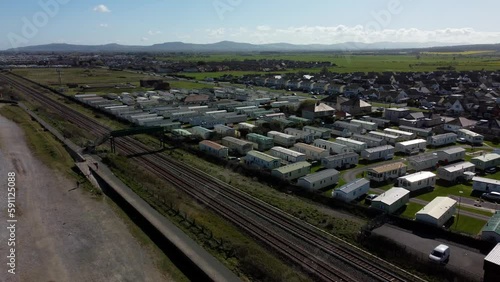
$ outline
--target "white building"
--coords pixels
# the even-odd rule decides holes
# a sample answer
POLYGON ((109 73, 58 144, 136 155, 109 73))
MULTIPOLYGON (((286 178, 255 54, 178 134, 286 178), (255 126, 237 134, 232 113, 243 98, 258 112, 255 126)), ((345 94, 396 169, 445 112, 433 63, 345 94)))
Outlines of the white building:
POLYGON ((379 160, 388 160, 393 158, 394 156, 394 152, 395 150, 393 146, 387 145, 383 145, 385 146, 381 146, 372 148, 368 148, 362 151, 361 152, 361 157, 366 160, 370 161, 379 160))
POLYGON ((360 153, 362 150, 367 149, 367 144, 363 142, 348 138, 339 137, 334 141, 337 143, 345 145, 351 148, 355 152, 360 153))
POLYGON ((311 164, 305 161, 301 161, 303 162, 299 162, 287 165, 282 167, 276 168, 271 171, 271 175, 278 178, 282 180, 293 180, 301 177, 306 175, 310 173, 310 170, 311 164))
POLYGON ((380 146, 387 145, 387 141, 381 138, 378 138, 367 135, 366 135, 355 134, 351 136, 351 140, 352 139, 366 143, 368 148, 378 147, 380 146))
POLYGON ((315 146, 303 143, 297 143, 293 145, 293 150, 297 151, 306 155, 307 160, 319 160, 322 158, 329 156, 329 151, 326 150, 315 146))
POLYGON ((304 176, 298 179, 297 184, 299 186, 307 189, 314 190, 322 189, 323 188, 334 185, 338 182, 340 172, 334 169, 327 169, 315 173, 304 176))
POLYGON ((253 143, 233 137, 228 136, 223 138, 221 144, 229 148, 229 150, 237 153, 241 155, 246 155, 249 151, 253 150, 253 143))
POLYGON ((398 187, 404 188, 412 192, 425 188, 434 187, 436 179, 436 175, 434 173, 427 171, 421 171, 415 173, 399 177, 397 180, 398 182, 398 187))
POLYGON ((218 134, 222 135, 223 136, 235 136, 235 130, 232 128, 222 124, 216 124, 218 125, 214 125, 214 131, 218 134))
POLYGON ((424 222, 438 227, 442 227, 448 220, 452 218, 456 211, 457 201, 454 200, 448 197, 437 197, 430 202, 424 207, 416 213, 415 218, 416 221, 424 222))
POLYGON ((217 143, 208 140, 204 140, 200 142, 199 143, 199 147, 200 151, 214 156, 220 158, 228 158, 229 148, 226 147, 217 143))
POLYGON ((367 169, 367 175, 368 179, 378 182, 395 179, 401 176, 406 174, 407 166, 402 162, 394 162, 396 163, 387 164, 367 169))
POLYGON ((465 138, 466 141, 475 145, 480 145, 482 144, 484 140, 484 136, 467 129, 461 129, 457 130, 457 137, 460 138, 465 138))
POLYGON ((413 154, 417 153, 421 151, 425 151, 425 149, 427 144, 426 140, 422 139, 415 139, 413 140, 405 141, 396 143, 395 148, 396 152, 400 152, 406 154, 413 154))
POLYGON ((306 155, 302 153, 293 150, 278 146, 274 146, 276 147, 271 148, 270 153, 273 156, 281 159, 287 162, 295 163, 296 162, 301 162, 306 161, 306 155))
POLYGON ((369 136, 385 140, 388 144, 394 145, 397 142, 401 140, 401 139, 399 136, 376 131, 370 131, 368 134, 369 136))
POLYGON ((273 138, 273 140, 275 144, 287 147, 289 147, 293 146, 296 142, 296 137, 294 136, 283 133, 276 131, 269 131, 267 134, 267 136, 273 138))
POLYGON ((244 122, 242 122, 238 124, 238 130, 247 130, 251 132, 257 127, 253 124, 248 123, 244 122))
POLYGON ((444 163, 446 164, 455 162, 460 160, 464 160, 466 151, 464 148, 460 147, 451 147, 453 148, 449 148, 438 151, 436 151, 437 156, 439 161, 444 163))
POLYGON ((326 128, 321 128, 309 126, 304 126, 303 129, 304 132, 311 133, 317 138, 329 139, 331 136, 331 130, 326 128))
POLYGON ((404 131, 390 128, 385 128, 384 130, 384 134, 385 133, 398 136, 399 138, 400 136, 400 140, 404 141, 411 140, 415 138, 416 138, 416 134, 411 132, 404 131))
POLYGON ((477 177, 473 177, 472 179, 473 183, 472 187, 474 191, 487 192, 500 192, 500 180, 490 179, 491 178, 477 177))
POLYGON ((281 166, 281 159, 274 157, 264 153, 257 151, 253 150, 249 152, 248 152, 244 159, 245 164, 251 167, 255 167, 259 168, 272 170, 281 166))
POLYGON ((464 172, 474 172, 475 170, 475 165, 469 162, 462 162, 454 164, 442 167, 438 167, 437 174, 439 178, 447 181, 452 182, 459 180, 461 179, 459 178, 467 178, 464 172))
POLYGON ((477 167, 475 168, 483 171, 489 168, 494 167, 500 165, 500 154, 493 153, 489 153, 484 155, 472 158, 470 162, 474 164, 477 167))
POLYGON ((344 153, 336 155, 326 157, 321 160, 322 166, 328 168, 343 169, 352 167, 358 164, 359 160, 359 155, 353 152, 349 152, 351 153, 344 153))
POLYGON ((453 133, 444 133, 446 134, 442 134, 431 136, 427 139, 427 141, 429 146, 437 147, 455 143, 457 139, 457 134, 453 133))
POLYGON ((334 142, 321 139, 315 139, 313 145, 315 146, 326 150, 331 154, 341 154, 346 153, 353 152, 352 148, 349 147, 345 145, 334 142))
POLYGON ((378 127, 376 123, 368 121, 353 119, 350 122, 354 124, 358 124, 359 125, 364 129, 367 131, 370 131, 377 130, 378 127))
POLYGON ((333 125, 333 127, 337 129, 337 131, 340 131, 339 128, 347 130, 350 134, 363 134, 367 131, 359 124, 351 123, 344 121, 335 121, 333 125))
POLYGON ((199 126, 195 126, 190 129, 193 135, 196 135, 202 138, 203 139, 208 139, 212 138, 215 133, 215 131, 199 126))
POLYGON ((427 154, 422 154, 414 156, 408 158, 408 168, 409 170, 420 171, 428 169, 433 171, 436 167, 439 161, 438 157, 436 153, 425 153, 427 154))
POLYGON ((394 187, 381 194, 372 200, 371 207, 375 208, 387 213, 393 213, 401 208, 406 205, 409 201, 409 196, 410 192, 406 189, 397 187, 394 187))
POLYGON ((427 128, 420 128, 409 126, 400 125, 399 128, 402 131, 404 131, 416 134, 416 137, 427 138, 433 135, 432 130, 433 129, 427 128))
POLYGON ((305 131, 293 128, 286 128, 284 131, 285 134, 291 135, 296 137, 296 140, 299 140, 305 143, 309 144, 313 142, 315 138, 314 139, 314 134, 306 132, 305 131))
POLYGON ((360 197, 368 192, 370 188, 370 182, 364 178, 360 178, 348 183, 333 191, 332 192, 332 197, 340 200, 346 202, 350 202, 360 197))

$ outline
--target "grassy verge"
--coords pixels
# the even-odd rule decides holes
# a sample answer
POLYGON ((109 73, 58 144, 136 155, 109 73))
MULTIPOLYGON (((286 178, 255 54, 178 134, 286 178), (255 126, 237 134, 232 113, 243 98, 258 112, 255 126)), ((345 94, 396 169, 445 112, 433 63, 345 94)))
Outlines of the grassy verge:
POLYGON ((456 220, 451 227, 452 230, 463 233, 475 236, 478 234, 486 223, 486 222, 487 221, 478 219, 463 215, 459 215, 458 220, 455 217, 456 220))
POLYGON ((415 218, 415 214, 425 206, 415 203, 409 202, 406 206, 404 210, 400 215, 402 217, 413 219, 415 218))
POLYGON ((470 207, 466 207, 462 205, 461 204, 460 210, 462 210, 478 214, 487 216, 491 216, 495 213, 486 210, 475 208, 470 207))

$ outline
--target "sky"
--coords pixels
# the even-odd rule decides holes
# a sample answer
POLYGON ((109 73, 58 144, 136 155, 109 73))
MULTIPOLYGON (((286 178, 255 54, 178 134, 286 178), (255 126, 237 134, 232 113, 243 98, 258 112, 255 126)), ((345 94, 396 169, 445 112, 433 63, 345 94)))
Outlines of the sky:
POLYGON ((54 43, 62 43, 92 45, 115 43, 127 45, 149 45, 166 42, 180 41, 190 43, 212 43, 224 40, 251 43, 330 44, 348 42, 360 42, 369 43, 385 41, 398 42, 436 42, 454 44, 500 43, 500 21, 498 17, 500 0, 479 0, 474 2, 462 0, 267 0, 21 0, 0 0, 0 50, 18 47, 54 43))

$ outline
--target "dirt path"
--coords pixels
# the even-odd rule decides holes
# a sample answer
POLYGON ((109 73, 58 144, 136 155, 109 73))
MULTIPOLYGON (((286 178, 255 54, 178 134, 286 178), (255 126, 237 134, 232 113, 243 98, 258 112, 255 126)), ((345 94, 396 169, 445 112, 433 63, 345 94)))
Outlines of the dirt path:
POLYGON ((76 189, 76 182, 57 174, 35 158, 30 151, 24 139, 23 131, 14 123, 0 116, 0 281, 7 281, 172 281, 156 268, 160 263, 149 247, 145 247, 132 234, 125 220, 121 218, 110 204, 106 203, 106 198, 93 198, 88 192, 76 189), (7 273, 8 238, 7 225, 7 173, 12 171, 16 173, 16 216, 18 221, 16 225, 16 275, 7 273))

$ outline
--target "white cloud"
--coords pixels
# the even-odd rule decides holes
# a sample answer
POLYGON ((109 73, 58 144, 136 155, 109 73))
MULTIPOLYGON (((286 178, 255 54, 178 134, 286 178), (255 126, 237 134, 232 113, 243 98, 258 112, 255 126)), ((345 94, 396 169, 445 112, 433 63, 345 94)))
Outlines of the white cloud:
POLYGON ((107 13, 111 12, 108 8, 108 7, 102 4, 98 5, 93 8, 93 11, 101 13, 107 13))
POLYGON ((108 24, 106 23, 101 23, 99 26, 99 27, 106 28, 108 27, 108 24))
POLYGON ((207 29, 205 30, 208 36, 208 37, 215 38, 221 38, 225 33, 225 28, 219 28, 217 29, 207 29))
POLYGON ((271 29, 271 27, 270 26, 262 25, 261 26, 257 26, 257 27, 256 29, 260 31, 270 31, 271 29))
POLYGON ((149 30, 148 33, 148 35, 152 36, 161 34, 162 32, 161 31, 157 31, 149 30))
POLYGON ((144 42, 149 40, 150 39, 146 37, 142 37, 141 40, 142 41, 144 42))

